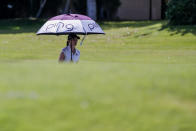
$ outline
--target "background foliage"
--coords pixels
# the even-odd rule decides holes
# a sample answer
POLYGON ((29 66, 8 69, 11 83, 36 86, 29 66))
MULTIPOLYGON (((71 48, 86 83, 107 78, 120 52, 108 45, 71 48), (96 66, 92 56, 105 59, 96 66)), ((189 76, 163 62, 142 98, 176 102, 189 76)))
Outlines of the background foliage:
MULTIPOLYGON (((37 12, 38 12, 40 5, 40 0, 1 0, 0 3, 0 12, 4 12, 5 13, 0 13, 0 18, 5 18, 3 19, 10 18, 18 18, 35 17, 37 12)), ((115 14, 117 10, 120 5, 120 0, 111 0, 107 1, 101 0, 97 0, 97 13, 98 19, 110 19, 115 18, 115 14)), ((66 3, 66 0, 47 0, 46 4, 41 15, 41 17, 50 17, 56 15, 61 14, 66 3)), ((86 9, 86 0, 71 0, 71 3, 70 8, 71 8, 73 13, 76 13, 87 14, 86 9)))
POLYGON ((196 0, 171 0, 168 4, 168 8, 166 14, 166 15, 169 20, 169 22, 170 24, 179 25, 196 24, 196 0))

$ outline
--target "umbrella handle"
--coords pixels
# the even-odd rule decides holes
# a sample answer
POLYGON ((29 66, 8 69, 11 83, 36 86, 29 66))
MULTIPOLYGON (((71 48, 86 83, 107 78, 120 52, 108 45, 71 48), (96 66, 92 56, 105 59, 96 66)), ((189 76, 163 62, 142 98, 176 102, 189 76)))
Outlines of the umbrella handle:
POLYGON ((72 42, 70 42, 71 54, 71 63, 73 61, 72 58, 72 42))

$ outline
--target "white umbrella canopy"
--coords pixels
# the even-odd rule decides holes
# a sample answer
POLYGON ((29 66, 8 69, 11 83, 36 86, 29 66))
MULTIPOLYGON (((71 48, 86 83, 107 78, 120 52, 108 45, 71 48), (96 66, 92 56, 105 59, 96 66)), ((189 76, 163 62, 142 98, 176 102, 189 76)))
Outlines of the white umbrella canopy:
POLYGON ((105 34, 99 25, 93 20, 87 16, 79 14, 64 14, 62 15, 61 15, 53 17, 46 22, 39 30, 36 34, 39 35, 62 35, 71 34, 71 33, 84 35, 93 34, 105 34))

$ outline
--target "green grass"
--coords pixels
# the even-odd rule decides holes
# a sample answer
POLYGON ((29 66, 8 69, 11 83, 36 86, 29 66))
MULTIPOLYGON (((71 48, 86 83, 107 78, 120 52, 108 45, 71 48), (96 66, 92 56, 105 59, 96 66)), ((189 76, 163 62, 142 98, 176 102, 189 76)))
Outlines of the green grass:
POLYGON ((82 46, 77 46, 81 53, 81 58, 79 64, 58 64, 58 57, 61 50, 66 44, 66 36, 36 36, 35 33, 45 20, 0 20, 0 131, 105 131, 196 131, 196 36, 196 26, 174 26, 170 27, 166 25, 166 21, 116 22, 100 22, 100 23, 107 35, 89 35, 82 46))

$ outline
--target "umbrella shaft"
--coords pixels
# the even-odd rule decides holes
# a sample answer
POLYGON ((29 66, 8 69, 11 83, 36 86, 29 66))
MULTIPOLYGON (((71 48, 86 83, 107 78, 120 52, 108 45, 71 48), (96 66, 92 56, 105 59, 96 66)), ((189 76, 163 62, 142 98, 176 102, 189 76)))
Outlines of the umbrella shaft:
POLYGON ((72 60, 72 43, 70 43, 71 51, 71 62, 72 60))

